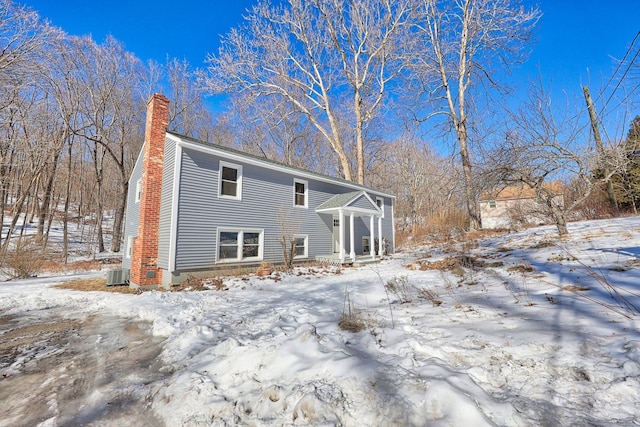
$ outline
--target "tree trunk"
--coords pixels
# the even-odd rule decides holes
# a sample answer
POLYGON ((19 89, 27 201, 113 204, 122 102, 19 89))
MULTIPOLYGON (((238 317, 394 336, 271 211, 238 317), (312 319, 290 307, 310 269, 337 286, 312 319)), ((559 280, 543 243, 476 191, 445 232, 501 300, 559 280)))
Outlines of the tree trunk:
POLYGON ((67 178, 67 184, 66 186, 65 197, 63 219, 63 255, 64 263, 67 264, 68 260, 68 223, 69 215, 68 213, 70 205, 72 176, 72 144, 69 140, 68 149, 68 153, 69 157, 68 161, 67 178))
POLYGON ((467 144, 467 133, 465 121, 461 121, 458 126, 458 139, 460 146, 460 152, 463 170, 465 189, 465 195, 469 220, 469 231, 472 232, 481 229, 481 221, 479 213, 478 205, 476 200, 474 188, 471 162, 467 144))
POLYGON ((124 180, 121 184, 121 188, 122 190, 118 201, 118 205, 115 212, 114 222, 113 227, 112 237, 111 252, 119 252, 121 248, 123 221, 126 209, 126 205, 128 193, 128 181, 124 180))
POLYGON ((102 164, 104 160, 104 153, 99 153, 100 149, 98 144, 94 143, 92 154, 93 154, 94 164, 94 170, 96 181, 96 229, 98 245, 98 251, 101 253, 105 251, 102 223, 103 219, 103 178, 104 174, 102 164))
POLYGON ((556 226, 560 237, 565 236, 569 234, 565 217, 563 214, 555 214, 556 226))
POLYGON ((44 236, 44 225, 46 220, 49 215, 49 211, 51 207, 51 200, 54 182, 57 169, 57 165, 60 154, 60 151, 56 150, 52 160, 51 169, 46 182, 44 190, 43 198, 38 215, 38 226, 37 230, 36 241, 42 241, 44 236))
POLYGON ((96 224, 96 229, 98 244, 98 252, 101 253, 105 252, 104 238, 102 222, 103 222, 103 210, 102 205, 103 204, 99 203, 99 208, 97 213, 96 224))
POLYGON ((362 106, 363 101, 358 91, 356 91, 355 98, 355 105, 354 105, 356 117, 356 171, 357 175, 356 179, 358 184, 364 185, 365 177, 364 145, 363 134, 363 129, 362 106))

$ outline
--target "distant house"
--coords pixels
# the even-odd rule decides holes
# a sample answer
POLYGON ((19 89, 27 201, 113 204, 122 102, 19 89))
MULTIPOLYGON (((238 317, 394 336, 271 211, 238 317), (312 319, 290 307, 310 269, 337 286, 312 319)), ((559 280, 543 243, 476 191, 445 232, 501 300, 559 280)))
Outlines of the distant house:
MULTIPOLYGON (((512 229, 521 227, 528 224, 547 224, 550 220, 544 206, 537 201, 535 189, 528 185, 506 187, 485 192, 480 197, 480 208, 482 227, 486 229, 505 228, 512 229)), ((551 191, 554 195, 553 202, 561 206, 564 204, 563 189, 562 184, 558 181, 543 184, 543 187, 551 191)))
POLYGON ((123 269, 130 269, 130 283, 136 286, 168 286, 181 281, 191 275, 201 275, 224 268, 257 265, 262 262, 281 263, 284 259, 280 238, 286 233, 294 242, 294 261, 320 260, 341 263, 352 263, 360 259, 374 260, 386 250, 394 250, 394 195, 340 179, 289 166, 222 146, 211 144, 167 131, 169 99, 157 94, 149 100, 144 145, 130 177, 123 261, 123 269))

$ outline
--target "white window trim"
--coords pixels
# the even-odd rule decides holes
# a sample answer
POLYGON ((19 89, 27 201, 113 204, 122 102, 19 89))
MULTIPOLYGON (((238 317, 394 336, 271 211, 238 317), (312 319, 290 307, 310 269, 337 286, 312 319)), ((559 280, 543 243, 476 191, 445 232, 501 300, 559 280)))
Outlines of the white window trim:
POLYGON ((294 178, 293 185, 293 206, 297 208, 301 208, 308 209, 308 194, 309 190, 308 185, 308 181, 297 178, 294 178), (296 183, 299 183, 304 185, 304 205, 297 205, 296 202, 296 183))
MULTIPOLYGON (((293 235, 293 239, 303 238, 304 240, 304 254, 302 255, 296 255, 295 254, 294 259, 301 259, 308 258, 308 235, 297 234, 293 235)), ((295 244, 295 239, 294 241, 295 244)))
POLYGON ((376 197, 376 204, 381 210, 382 214, 382 218, 386 217, 385 216, 385 211, 384 206, 385 206, 384 202, 384 198, 380 197, 376 197), (378 206, 378 201, 381 201, 381 206, 378 206))
POLYGON ((235 164, 221 160, 219 161, 218 178, 218 197, 221 198, 235 200, 242 200, 242 191, 243 171, 241 165, 235 164), (223 167, 231 168, 237 170, 237 177, 236 196, 222 195, 222 173, 223 167))
POLYGON ((137 203, 139 203, 141 199, 142 187, 142 178, 139 178, 136 182, 135 201, 137 203))
POLYGON ((217 263, 228 263, 249 262, 262 261, 264 253, 264 229, 253 229, 231 228, 218 228, 217 234, 216 257, 217 263), (238 242, 237 257, 232 259, 220 259, 220 233, 227 232, 238 233, 238 242), (259 241, 258 256, 254 257, 242 258, 242 250, 244 237, 244 233, 259 233, 259 241))
POLYGON ((129 259, 132 257, 133 247, 133 242, 134 236, 128 236, 127 240, 126 253, 126 258, 129 259))

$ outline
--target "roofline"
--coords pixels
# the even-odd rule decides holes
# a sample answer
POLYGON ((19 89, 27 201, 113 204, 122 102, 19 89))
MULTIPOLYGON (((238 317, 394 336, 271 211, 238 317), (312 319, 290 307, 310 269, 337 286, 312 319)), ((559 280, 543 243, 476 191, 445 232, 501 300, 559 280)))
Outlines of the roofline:
POLYGON ((294 173, 299 176, 303 177, 341 185, 358 190, 370 191, 390 198, 395 199, 395 196, 386 192, 362 185, 346 180, 314 172, 301 168, 284 164, 284 163, 240 151, 236 149, 202 141, 170 131, 166 131, 166 136, 172 139, 179 145, 184 148, 189 148, 206 153, 222 155, 226 157, 256 165, 265 166, 288 173, 294 173))

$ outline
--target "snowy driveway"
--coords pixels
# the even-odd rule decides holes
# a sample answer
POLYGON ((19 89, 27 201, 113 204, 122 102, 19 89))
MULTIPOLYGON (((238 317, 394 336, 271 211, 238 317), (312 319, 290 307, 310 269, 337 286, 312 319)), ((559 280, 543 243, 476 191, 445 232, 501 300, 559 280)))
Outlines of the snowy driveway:
POLYGON ((157 358, 161 350, 160 340, 149 335, 149 324, 105 315, 91 315, 87 317, 76 317, 66 309, 35 310, 19 316, 0 316, 0 372, 0 426, 54 426, 71 425, 134 426, 153 426, 162 425, 150 409, 151 389, 148 385, 165 377, 158 369, 157 358))

